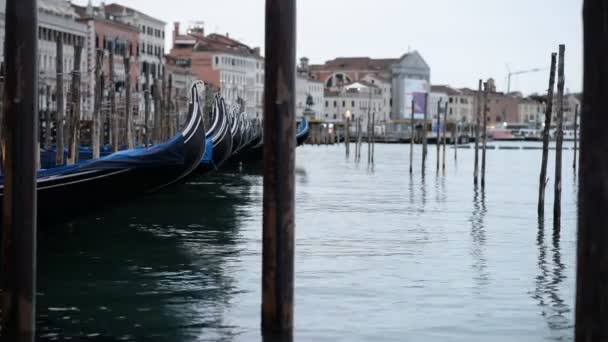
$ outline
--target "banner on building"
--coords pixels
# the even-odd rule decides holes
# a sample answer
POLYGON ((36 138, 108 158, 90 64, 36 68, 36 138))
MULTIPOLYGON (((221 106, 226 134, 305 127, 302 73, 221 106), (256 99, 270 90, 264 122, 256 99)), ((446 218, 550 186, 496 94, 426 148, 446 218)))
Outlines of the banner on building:
POLYGON ((425 95, 429 93, 429 85, 426 80, 414 79, 405 79, 404 82, 405 97, 404 110, 405 115, 405 119, 409 119, 411 117, 412 107, 412 100, 414 100, 414 119, 423 119, 426 105, 425 100, 425 95))

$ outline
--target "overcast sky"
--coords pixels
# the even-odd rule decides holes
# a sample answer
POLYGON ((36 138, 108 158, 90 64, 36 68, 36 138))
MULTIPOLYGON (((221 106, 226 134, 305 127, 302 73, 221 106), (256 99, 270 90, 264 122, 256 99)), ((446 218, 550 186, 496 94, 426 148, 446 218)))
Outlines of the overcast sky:
MULTIPOLYGON (((398 57, 410 49, 419 51, 431 67, 431 80, 433 84, 448 84, 458 87, 476 87, 478 78, 494 77, 500 90, 506 89, 507 65, 513 71, 535 68, 547 68, 543 71, 513 77, 511 89, 529 93, 546 91, 548 83, 548 69, 551 51, 556 51, 560 43, 566 44, 566 88, 574 92, 582 89, 582 0, 420 0, 416 1, 396 0, 299 0, 298 5, 298 56, 308 56, 314 64, 340 56, 368 56, 376 58, 398 57)), ((264 47, 264 0, 117 0, 122 4, 135 8, 167 22, 167 37, 171 37, 172 23, 179 20, 184 28, 189 22, 204 21, 207 32, 230 33, 231 37, 242 39, 247 45, 264 47)), ((75 0, 76 3, 86 4, 87 0, 75 0)), ((96 6, 99 0, 93 0, 96 6)))

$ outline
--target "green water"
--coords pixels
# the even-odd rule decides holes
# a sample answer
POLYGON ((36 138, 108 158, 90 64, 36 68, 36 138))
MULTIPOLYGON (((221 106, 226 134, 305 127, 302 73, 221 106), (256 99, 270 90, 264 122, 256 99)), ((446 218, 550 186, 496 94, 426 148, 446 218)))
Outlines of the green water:
MULTIPOLYGON (((377 145, 374 168, 367 167, 366 147, 360 164, 344 159, 343 146, 306 146, 297 149, 295 341, 514 341, 572 340, 575 274, 575 178, 571 169, 572 150, 564 151, 562 230, 555 235, 550 219, 540 230, 535 214, 540 150, 488 150, 487 190, 475 189, 472 183, 473 150, 459 150, 457 163, 450 148, 445 174, 435 172, 435 149, 431 144, 424 178, 420 170, 420 147, 416 148, 414 174, 409 176, 409 145, 377 145)), ((193 180, 111 210, 55 227, 48 227, 39 233, 38 340, 147 341, 259 341, 262 178, 256 170, 231 169, 218 174, 193 180)), ((550 162, 546 214, 552 215, 553 170, 550 162)))

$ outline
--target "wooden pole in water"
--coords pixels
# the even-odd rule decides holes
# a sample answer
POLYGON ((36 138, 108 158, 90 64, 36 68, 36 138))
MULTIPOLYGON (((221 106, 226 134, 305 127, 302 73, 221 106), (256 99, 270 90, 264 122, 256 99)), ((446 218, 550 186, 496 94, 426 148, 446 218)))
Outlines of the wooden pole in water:
MULTIPOLYGON (((149 68, 149 64, 144 61, 144 67, 145 71, 144 75, 145 79, 144 92, 144 129, 143 127, 144 133, 144 146, 147 146, 149 142, 149 133, 148 128, 150 116, 150 89, 149 68)), ((206 113, 202 113, 204 117, 207 117, 206 113)))
POLYGON ((555 79, 556 63, 557 54, 552 52, 551 58, 551 62, 549 82, 549 86, 547 96, 547 102, 545 114, 545 119, 543 133, 543 144, 541 166, 539 181, 539 192, 537 213, 540 219, 544 217, 544 207, 545 189, 547 181, 546 175, 547 171, 548 152, 549 142, 549 132, 551 124, 551 120, 553 104, 553 96, 555 79))
POLYGON ((173 82, 171 73, 169 73, 168 78, 167 94, 166 105, 166 109, 165 109, 167 125, 166 124, 167 131, 166 135, 166 139, 169 139, 174 133, 175 135, 173 128, 173 120, 171 120, 172 104, 172 84, 173 82))
MULTIPOLYGON (((444 170, 445 172, 446 166, 446 161, 445 163, 446 155, 446 139, 447 119, 447 107, 448 103, 446 101, 444 115, 443 134, 443 149, 442 166, 442 170, 444 170)), ((438 132, 438 137, 439 135, 439 130, 438 132)), ((438 143, 439 145, 439 140, 438 143)))
POLYGON ((577 137, 578 131, 578 121, 579 109, 579 105, 577 104, 575 108, 574 125, 574 145, 573 150, 574 148, 573 166, 573 170, 576 171, 577 160, 578 140, 578 135, 577 137))
POLYGON ((6 65, 5 84, 3 98, 4 107, 3 130, 4 134, 3 145, 4 185, 3 200, 1 261, 0 276, 0 339, 4 341, 34 341, 35 335, 36 255, 36 148, 38 137, 38 107, 36 96, 38 88, 37 51, 38 36, 37 19, 37 0, 7 0, 6 5, 6 30, 4 53, 6 65))
POLYGON ((60 33, 56 35, 56 101, 57 105, 56 120, 56 166, 64 165, 64 102, 63 79, 63 35, 60 33))
POLYGON ((606 260, 608 260, 608 232, 607 228, 608 218, 608 164, 605 151, 608 150, 608 135, 604 132, 608 121, 606 114, 608 86, 608 33, 605 28, 608 24, 608 3, 603 0, 585 0, 583 8, 583 68, 584 72, 582 109, 581 114, 581 136, 578 197, 578 235, 575 333, 575 342, 605 341, 608 334, 608 302, 605 297, 608 292, 608 283, 606 279, 606 260))
POLYGON ((436 147, 436 152, 437 156, 436 160, 436 170, 439 171, 440 165, 440 135, 439 133, 441 121, 441 108, 442 98, 440 98, 437 104, 437 122, 436 147))
POLYGON ((486 159, 487 133, 487 123, 488 101, 488 84, 484 82, 483 103, 483 137, 481 173, 481 184, 482 188, 485 187, 485 181, 486 159))
POLYGON ((101 129, 102 125, 101 116, 101 109, 103 89, 102 85, 103 83, 102 78, 103 78, 101 70, 102 68, 104 53, 102 49, 96 49, 95 76, 94 104, 92 122, 92 158, 97 160, 100 156, 100 149, 102 141, 101 129))
MULTIPOLYGON (((459 134, 458 125, 455 123, 452 130, 452 136, 454 151, 454 160, 457 161, 457 149, 458 151, 457 145, 459 138, 459 134)), ((446 113, 448 108, 446 103, 446 113)))
POLYGON ((45 89, 46 96, 45 123, 45 133, 44 148, 46 149, 50 148, 52 135, 52 131, 51 127, 52 123, 51 112, 52 114, 51 107, 51 88, 49 84, 46 84, 45 89))
POLYGON ((153 137, 153 141, 155 144, 159 143, 160 139, 161 125, 160 121, 162 117, 161 110, 162 112, 161 105, 161 86, 160 82, 157 78, 154 82, 154 87, 152 96, 154 101, 154 114, 153 137))
POLYGON ((413 172, 413 163, 414 143, 414 135, 415 137, 414 130, 415 130, 414 115, 415 104, 414 99, 412 99, 411 106, 410 130, 410 166, 409 171, 411 175, 413 172))
POLYGON ((562 167, 563 126, 563 117, 564 107, 563 103, 564 99, 564 88, 565 82, 564 69, 565 45, 561 44, 559 48, 558 77, 557 90, 557 120, 556 143, 556 154, 555 175, 554 198, 554 218, 553 223, 555 231, 560 228, 561 220, 561 189, 562 167))
POLYGON ((127 148, 131 150, 134 146, 133 131, 133 123, 131 101, 131 59, 130 54, 128 51, 124 56, 123 60, 125 72, 125 105, 126 127, 126 132, 127 148))
POLYGON ((80 115, 81 111, 80 102, 80 88, 81 78, 80 69, 82 50, 80 43, 77 43, 74 47, 74 63, 72 76, 71 93, 71 122, 70 128, 71 130, 69 140, 69 149, 68 164, 73 164, 78 162, 78 150, 80 130, 80 115))
POLYGON ((159 115, 159 141, 157 142, 165 141, 166 137, 167 129, 167 122, 166 118, 167 112, 166 113, 167 92, 166 71, 164 67, 162 68, 161 79, 160 100, 159 104, 160 108, 159 115))
POLYGON ((114 44, 112 43, 110 48, 109 55, 109 85, 110 107, 110 135, 111 139, 112 151, 114 152, 118 151, 119 147, 119 136, 118 132, 119 128, 118 123, 118 116, 116 110, 115 80, 114 75, 114 44))
POLYGON ((266 0, 266 28, 265 43, 266 49, 264 106, 265 110, 264 131, 263 251, 262 300, 262 330, 264 335, 291 335, 293 327, 294 267, 295 165, 295 119, 296 21, 296 0, 266 0))
POLYGON ((349 134, 350 118, 348 117, 346 117, 345 128, 345 134, 344 138, 345 148, 346 158, 350 157, 349 156, 349 134))
POLYGON ((367 139, 368 153, 368 164, 372 163, 371 162, 371 134, 370 130, 371 126, 371 115, 370 111, 368 111, 367 130, 366 135, 367 139))
POLYGON ((375 112, 373 112, 372 115, 372 128, 371 132, 372 136, 372 148, 371 157, 371 161, 372 165, 374 163, 375 145, 375 139, 376 141, 375 132, 375 112))
POLYGON ((477 109, 475 129, 475 138, 474 169, 474 184, 476 185, 478 184, 479 170, 479 148, 480 130, 481 122, 482 100, 482 80, 480 79, 478 84, 477 101, 477 109))
POLYGON ((428 93, 425 93, 424 100, 424 115, 422 128, 423 140, 423 146, 422 167, 422 171, 424 175, 426 159, 428 152, 428 136, 427 131, 428 109, 428 93))

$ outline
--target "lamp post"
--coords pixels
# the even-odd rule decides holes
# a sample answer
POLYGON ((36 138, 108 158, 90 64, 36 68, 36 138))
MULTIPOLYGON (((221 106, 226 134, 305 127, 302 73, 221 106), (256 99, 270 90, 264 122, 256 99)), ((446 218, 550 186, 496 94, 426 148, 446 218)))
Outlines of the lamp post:
POLYGON ((345 126, 345 146, 346 156, 348 159, 349 155, 349 136, 350 124, 350 120, 352 115, 350 111, 351 110, 347 110, 344 115, 345 119, 346 119, 345 126))

